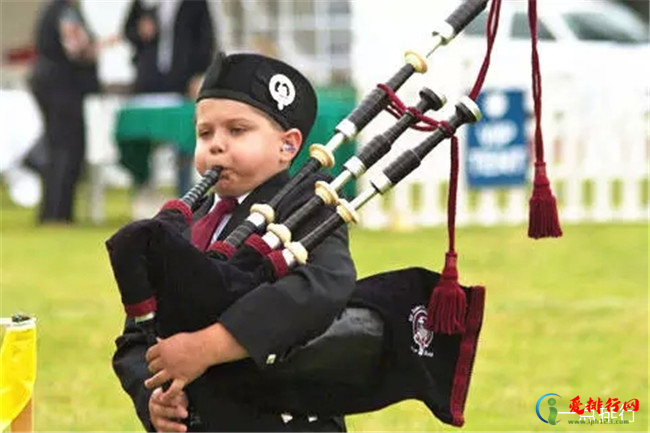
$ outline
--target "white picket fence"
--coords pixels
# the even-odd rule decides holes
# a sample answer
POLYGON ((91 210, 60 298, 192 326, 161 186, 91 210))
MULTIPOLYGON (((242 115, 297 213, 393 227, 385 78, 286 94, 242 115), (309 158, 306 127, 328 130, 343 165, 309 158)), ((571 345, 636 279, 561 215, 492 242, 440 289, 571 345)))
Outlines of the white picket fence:
MULTIPOLYGON (((562 223, 636 221, 647 221, 649 217, 650 110, 647 84, 619 86, 605 86, 594 83, 569 83, 551 80, 546 84, 543 102, 543 127, 547 167, 553 190, 559 202, 560 219, 562 223)), ((419 168, 385 196, 369 202, 361 210, 361 226, 371 229, 408 229, 444 225, 446 221, 446 202, 449 173, 449 140, 432 151, 419 168)), ((465 148, 464 127, 459 132, 461 149, 457 215, 457 225, 506 225, 527 223, 528 215, 528 202, 532 189, 531 183, 518 188, 479 190, 470 191, 467 186, 463 155, 465 148)), ((407 137, 398 141, 396 147, 414 146, 426 136, 409 132, 407 137)), ((362 189, 368 187, 368 180, 389 162, 382 161, 359 180, 358 187, 362 189)), ((391 120, 385 118, 372 130, 375 134, 390 125, 391 120)), ((528 137, 532 136, 533 126, 531 115, 528 137)), ((361 146, 368 140, 369 134, 361 140, 361 146)), ((527 179, 532 179, 532 169, 527 179)))

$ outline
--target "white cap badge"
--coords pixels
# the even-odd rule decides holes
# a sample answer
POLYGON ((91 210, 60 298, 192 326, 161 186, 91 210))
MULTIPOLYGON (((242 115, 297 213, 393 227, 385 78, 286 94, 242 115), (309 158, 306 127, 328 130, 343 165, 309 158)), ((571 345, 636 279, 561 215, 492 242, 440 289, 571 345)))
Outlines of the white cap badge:
POLYGON ((280 111, 286 106, 290 105, 295 100, 295 87, 289 78, 283 74, 276 74, 269 80, 269 90, 272 97, 276 102, 280 111))

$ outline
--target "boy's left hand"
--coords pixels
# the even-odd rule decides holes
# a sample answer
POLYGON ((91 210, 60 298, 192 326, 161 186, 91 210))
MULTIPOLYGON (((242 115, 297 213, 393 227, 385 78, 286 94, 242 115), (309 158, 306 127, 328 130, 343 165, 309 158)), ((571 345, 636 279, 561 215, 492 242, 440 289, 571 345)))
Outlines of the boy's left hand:
POLYGON ((155 375, 145 381, 145 387, 153 390, 172 379, 172 384, 165 393, 170 395, 179 392, 187 385, 204 373, 209 366, 203 355, 204 350, 201 339, 194 333, 179 333, 165 339, 158 339, 158 343, 147 350, 146 355, 149 371, 155 375))

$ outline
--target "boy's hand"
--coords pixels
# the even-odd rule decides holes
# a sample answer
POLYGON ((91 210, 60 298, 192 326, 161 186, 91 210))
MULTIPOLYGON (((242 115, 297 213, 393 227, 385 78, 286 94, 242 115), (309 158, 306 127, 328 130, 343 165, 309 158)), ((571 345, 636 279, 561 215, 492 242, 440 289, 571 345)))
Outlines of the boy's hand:
POLYGON ((145 386, 149 389, 157 388, 172 379, 171 387, 164 394, 169 395, 176 394, 186 386, 205 372, 210 366, 241 359, 248 357, 247 351, 233 337, 223 325, 216 323, 198 331, 190 333, 179 333, 165 339, 158 339, 157 343, 146 351, 146 359, 149 370, 155 375, 145 381, 145 386))
POLYGON ((150 389, 159 387, 170 380, 173 380, 172 385, 163 395, 173 395, 179 392, 188 384, 200 376, 209 366, 204 356, 205 349, 197 333, 179 333, 165 339, 158 339, 158 343, 147 350, 146 355, 149 371, 155 375, 145 381, 145 386, 150 389))
POLYGON ((184 432, 188 429, 185 424, 178 422, 178 420, 187 418, 188 414, 187 408, 188 402, 186 394, 182 391, 172 396, 163 393, 161 388, 156 388, 151 395, 148 406, 151 421, 156 430, 160 432, 184 432))

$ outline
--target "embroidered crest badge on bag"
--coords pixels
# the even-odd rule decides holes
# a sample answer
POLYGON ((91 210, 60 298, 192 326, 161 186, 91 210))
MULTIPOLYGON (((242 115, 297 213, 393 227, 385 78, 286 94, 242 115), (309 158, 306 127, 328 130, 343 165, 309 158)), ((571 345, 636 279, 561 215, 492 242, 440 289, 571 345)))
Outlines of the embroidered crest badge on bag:
POLYGON ((291 80, 283 74, 276 74, 269 80, 269 89, 271 96, 277 103, 280 111, 293 102, 295 98, 295 88, 291 80))
POLYGON ((427 311, 426 307, 422 305, 418 305, 412 309, 408 320, 412 323, 413 339, 417 346, 417 348, 412 345, 412 350, 420 356, 433 357, 433 352, 427 349, 433 339, 433 332, 426 328, 427 315, 427 311))

